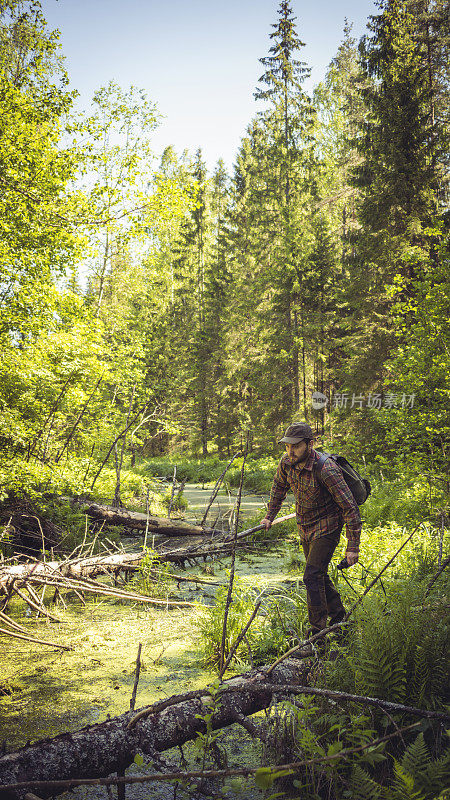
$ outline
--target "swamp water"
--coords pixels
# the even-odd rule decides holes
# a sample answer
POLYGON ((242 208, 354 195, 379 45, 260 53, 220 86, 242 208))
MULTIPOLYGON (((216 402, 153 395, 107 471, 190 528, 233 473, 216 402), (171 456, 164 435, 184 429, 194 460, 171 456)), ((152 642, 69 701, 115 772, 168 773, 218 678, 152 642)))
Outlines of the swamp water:
MULTIPOLYGON (((106 599, 88 600, 84 607, 72 594, 66 610, 59 605, 54 612, 64 621, 60 624, 34 620, 24 615, 25 607, 18 602, 10 606, 9 612, 35 636, 73 647, 71 651, 56 651, 42 645, 34 645, 7 637, 1 637, 0 665, 1 685, 7 693, 0 697, 0 740, 7 742, 8 751, 16 749, 25 743, 104 720, 128 710, 133 687, 138 643, 142 643, 141 670, 136 702, 137 709, 165 697, 203 687, 215 678, 216 674, 202 666, 199 628, 200 606, 212 604, 218 587, 181 583, 175 598, 195 603, 194 607, 166 609, 106 599)), ((284 542, 272 545, 265 552, 236 556, 236 573, 243 585, 272 592, 299 582, 299 576, 287 571, 288 550, 284 542)), ((201 566, 181 572, 184 577, 193 575, 226 585, 229 558, 212 564, 207 561, 205 575, 201 566)), ((255 746, 246 732, 240 728, 222 732, 227 749, 239 751, 242 765, 249 764, 241 758, 247 747, 254 751, 255 746)), ((127 798, 173 797, 173 786, 145 784, 127 788, 127 798)), ((211 491, 196 487, 186 518, 199 517, 211 491)), ((255 508, 261 508, 261 498, 243 498, 243 515, 255 514, 255 508)), ((76 789, 77 797, 106 797, 105 788, 76 789)), ((262 796, 253 786, 248 797, 262 796)), ((140 546, 140 540, 134 540, 134 549, 140 546)), ((190 758, 190 768, 199 768, 190 758)))

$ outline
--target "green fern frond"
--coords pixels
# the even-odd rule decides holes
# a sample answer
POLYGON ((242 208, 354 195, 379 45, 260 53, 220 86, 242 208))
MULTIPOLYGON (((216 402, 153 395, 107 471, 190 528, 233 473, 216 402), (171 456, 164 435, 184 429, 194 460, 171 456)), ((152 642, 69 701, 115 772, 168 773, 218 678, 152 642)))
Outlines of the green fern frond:
POLYGON ((423 733, 419 733, 415 740, 410 744, 403 755, 401 762, 401 768, 406 772, 415 778, 431 764, 431 758, 427 747, 425 743, 423 733))
POLYGON ((384 652, 375 654, 362 653, 355 677, 356 687, 359 692, 369 695, 391 700, 395 702, 402 702, 405 696, 406 676, 404 665, 396 660, 396 654, 391 652, 384 652))
MULTIPOLYGON (((418 586, 406 586, 400 583, 393 586, 386 597, 377 595, 365 599, 363 608, 356 612, 356 624, 353 629, 351 653, 347 653, 347 668, 352 675, 354 688, 358 693, 372 695, 398 702, 404 702, 421 707, 440 708, 444 702, 447 683, 447 670, 446 657, 449 629, 444 620, 436 620, 434 615, 416 611, 418 586)), ((342 670, 338 678, 343 682, 342 670)))
POLYGON ((427 690, 429 673, 429 660, 427 651, 424 645, 419 645, 416 650, 414 661, 414 669, 411 682, 411 701, 421 707, 427 690))
POLYGON ((402 765, 395 761, 394 773, 394 777, 391 788, 389 792, 389 800, 425 800, 425 796, 416 787, 416 783, 414 777, 402 767, 402 765))
POLYGON ((352 800, 380 800, 381 796, 381 787, 374 781, 370 777, 365 770, 356 764, 353 767, 350 780, 349 790, 351 793, 352 800))
POLYGON ((416 647, 415 652, 411 655, 409 689, 410 702, 420 707, 434 707, 443 703, 447 686, 447 634, 439 625, 426 632, 421 643, 416 647))
POLYGON ((419 771, 415 773, 416 784, 427 800, 433 800, 438 797, 443 789, 449 791, 450 783, 450 751, 448 751, 439 759, 434 761, 428 760, 428 763, 419 771))

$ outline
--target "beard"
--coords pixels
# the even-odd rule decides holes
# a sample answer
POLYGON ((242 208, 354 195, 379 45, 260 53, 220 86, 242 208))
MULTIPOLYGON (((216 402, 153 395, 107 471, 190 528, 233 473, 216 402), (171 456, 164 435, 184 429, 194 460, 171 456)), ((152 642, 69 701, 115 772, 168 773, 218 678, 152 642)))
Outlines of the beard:
POLYGON ((295 460, 290 459, 291 463, 291 466, 295 466, 299 464, 305 464, 309 456, 309 451, 307 450, 301 457, 297 458, 293 459, 295 460))

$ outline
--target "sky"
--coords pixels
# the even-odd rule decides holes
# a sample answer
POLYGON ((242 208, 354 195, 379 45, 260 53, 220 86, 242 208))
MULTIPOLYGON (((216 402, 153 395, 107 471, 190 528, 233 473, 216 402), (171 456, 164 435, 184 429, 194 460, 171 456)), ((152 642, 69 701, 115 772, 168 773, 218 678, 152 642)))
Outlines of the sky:
MULTIPOLYGON (((278 0, 41 0, 43 12, 50 28, 60 30, 60 39, 72 88, 81 93, 77 105, 89 112, 92 93, 111 80, 125 88, 131 85, 144 89, 149 99, 156 104, 163 119, 152 137, 153 151, 158 155, 170 144, 180 153, 187 148, 192 154, 201 146, 208 167, 212 170, 220 156, 231 171, 242 136, 258 108, 253 95, 263 68, 259 61, 269 51, 271 26, 277 19, 278 0)), ((353 24, 353 35, 358 39, 364 33, 368 16, 376 12, 374 0, 291 0, 299 36, 305 44, 300 56, 313 70, 305 87, 308 91, 321 80, 341 41, 345 17, 353 24)))

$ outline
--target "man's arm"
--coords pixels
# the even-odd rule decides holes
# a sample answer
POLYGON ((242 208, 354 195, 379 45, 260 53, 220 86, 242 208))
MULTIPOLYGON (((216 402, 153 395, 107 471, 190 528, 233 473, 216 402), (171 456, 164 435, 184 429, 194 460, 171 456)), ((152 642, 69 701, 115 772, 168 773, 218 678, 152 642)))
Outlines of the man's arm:
POLYGON ((344 478, 340 467, 329 458, 324 464, 320 473, 320 479, 332 496, 336 503, 342 511, 345 524, 348 542, 346 552, 346 557, 349 564, 352 565, 358 561, 359 553, 359 546, 362 523, 358 506, 344 478))
POLYGON ((282 466, 282 461, 280 461, 273 482, 271 489, 270 498, 267 511, 266 516, 260 523, 265 525, 266 531, 270 528, 276 515, 281 507, 282 503, 286 496, 289 486, 286 474, 282 466))

